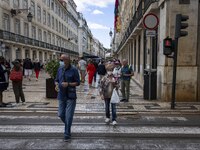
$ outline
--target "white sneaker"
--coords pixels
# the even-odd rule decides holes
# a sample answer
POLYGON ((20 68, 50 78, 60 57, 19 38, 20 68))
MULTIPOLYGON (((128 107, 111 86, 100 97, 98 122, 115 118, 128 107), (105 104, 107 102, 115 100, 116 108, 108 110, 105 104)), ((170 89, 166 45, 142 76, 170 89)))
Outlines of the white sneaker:
POLYGON ((22 102, 22 105, 26 105, 26 102, 22 102))
POLYGON ((19 103, 15 103, 13 104, 12 105, 12 106, 16 106, 16 107, 20 105, 19 103))
POLYGON ((106 124, 109 124, 110 120, 109 118, 106 118, 105 121, 106 124))
POLYGON ((115 122, 114 120, 112 123, 113 126, 116 126, 117 124, 116 120, 115 122))

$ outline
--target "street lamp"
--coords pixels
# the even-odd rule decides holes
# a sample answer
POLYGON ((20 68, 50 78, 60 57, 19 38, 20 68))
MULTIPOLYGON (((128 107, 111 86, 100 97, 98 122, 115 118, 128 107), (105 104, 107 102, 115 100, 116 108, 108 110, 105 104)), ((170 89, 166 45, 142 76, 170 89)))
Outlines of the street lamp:
POLYGON ((27 16, 27 18, 28 22, 32 22, 33 15, 32 15, 30 11, 29 13, 30 8, 28 9, 11 9, 11 12, 10 10, 12 17, 16 16, 21 13, 23 12, 21 11, 28 11, 29 12, 27 16))
POLYGON ((111 39, 110 43, 111 41, 110 45, 111 51, 111 55, 113 55, 112 46, 112 37, 113 33, 111 27, 110 30, 109 34, 111 38, 111 39))

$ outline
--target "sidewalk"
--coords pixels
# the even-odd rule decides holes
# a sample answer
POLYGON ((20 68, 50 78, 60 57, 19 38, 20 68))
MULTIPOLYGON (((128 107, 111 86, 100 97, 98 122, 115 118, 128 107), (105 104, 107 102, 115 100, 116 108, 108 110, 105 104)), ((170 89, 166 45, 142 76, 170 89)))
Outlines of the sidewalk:
MULTIPOLYGON (((189 103, 183 102, 185 103, 177 103, 176 109, 172 110, 170 108, 170 102, 162 102, 158 100, 143 100, 143 91, 132 79, 130 87, 131 91, 130 92, 130 99, 128 103, 122 103, 118 104, 119 114, 125 115, 143 113, 150 114, 148 113, 159 114, 200 114, 200 103, 192 103, 194 102, 189 103)), ((40 74, 39 81, 35 80, 33 75, 31 82, 24 78, 23 83, 23 88, 25 96, 26 101, 27 105, 21 105, 17 107, 13 106, 15 102, 14 94, 12 88, 11 82, 7 91, 3 92, 3 101, 10 104, 8 107, 0 108, 0 111, 13 110, 49 111, 57 111, 58 104, 56 99, 46 99, 46 89, 45 85, 46 81, 45 79, 49 77, 43 70, 40 74)), ((77 97, 78 95, 77 102, 76 113, 104 113, 104 104, 99 95, 97 88, 91 88, 90 90, 86 81, 85 84, 81 84, 77 89, 77 97)))

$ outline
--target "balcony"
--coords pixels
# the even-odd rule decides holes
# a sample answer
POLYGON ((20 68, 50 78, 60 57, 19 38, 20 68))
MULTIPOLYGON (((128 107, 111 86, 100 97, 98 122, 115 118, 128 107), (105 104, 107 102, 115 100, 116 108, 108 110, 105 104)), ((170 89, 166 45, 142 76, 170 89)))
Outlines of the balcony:
POLYGON ((147 10, 151 5, 153 3, 158 1, 156 0, 140 0, 139 4, 137 8, 137 10, 135 14, 130 22, 130 23, 118 47, 116 52, 118 52, 122 47, 126 41, 132 33, 136 27, 139 22, 140 22, 143 17, 143 16, 147 10))
POLYGON ((62 52, 66 52, 66 53, 78 55, 79 53, 68 49, 62 48, 64 47, 59 47, 55 45, 54 45, 44 42, 30 38, 17 34, 6 31, 0 30, 0 39, 7 40, 11 42, 15 42, 27 45, 34 46, 41 48, 45 48, 58 51, 62 52))

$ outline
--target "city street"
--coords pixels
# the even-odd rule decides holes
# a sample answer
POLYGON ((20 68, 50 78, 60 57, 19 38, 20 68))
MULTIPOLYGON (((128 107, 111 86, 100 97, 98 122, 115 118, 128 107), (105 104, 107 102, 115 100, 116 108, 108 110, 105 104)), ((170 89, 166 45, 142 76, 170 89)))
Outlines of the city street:
POLYGON ((10 104, 5 108, 0 108, 0 149, 150 149, 155 150, 162 149, 189 149, 196 150, 200 148, 200 103, 177 103, 177 107, 174 111, 170 109, 170 103, 155 101, 149 101, 143 100, 142 89, 133 81, 131 84, 131 98, 129 103, 122 103, 118 104, 117 111, 118 116, 117 120, 118 124, 116 127, 104 123, 105 118, 104 107, 104 103, 100 99, 97 88, 93 88, 89 89, 87 83, 80 85, 77 90, 78 96, 76 110, 72 127, 72 139, 68 142, 63 142, 63 136, 64 126, 57 116, 57 99, 45 99, 45 78, 49 76, 43 72, 38 82, 36 82, 33 76, 31 82, 24 78, 24 91, 26 99, 27 105, 13 106, 14 100, 14 95, 11 86, 9 87, 8 91, 4 92, 4 101, 10 104))

